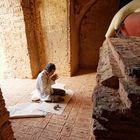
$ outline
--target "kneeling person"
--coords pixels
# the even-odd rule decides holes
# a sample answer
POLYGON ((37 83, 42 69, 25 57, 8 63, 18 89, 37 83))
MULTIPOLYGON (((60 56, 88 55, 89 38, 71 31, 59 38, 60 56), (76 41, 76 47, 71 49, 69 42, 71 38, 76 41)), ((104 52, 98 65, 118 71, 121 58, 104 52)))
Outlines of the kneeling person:
POLYGON ((40 98, 40 100, 48 102, 60 102, 64 101, 64 98, 61 96, 65 96, 65 90, 61 89, 56 89, 51 87, 55 82, 56 79, 58 79, 58 75, 54 73, 56 69, 55 65, 51 63, 49 63, 43 71, 39 73, 38 77, 37 75, 36 84, 36 88, 39 94, 40 98))

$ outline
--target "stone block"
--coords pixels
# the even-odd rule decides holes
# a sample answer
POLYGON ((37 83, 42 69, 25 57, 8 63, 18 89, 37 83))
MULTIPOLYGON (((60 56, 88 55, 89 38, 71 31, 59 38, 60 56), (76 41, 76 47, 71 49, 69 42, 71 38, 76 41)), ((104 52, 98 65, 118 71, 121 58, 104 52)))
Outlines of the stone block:
MULTIPOLYGON (((140 113, 140 80, 139 75, 140 57, 139 59, 140 49, 139 47, 140 43, 140 37, 132 37, 128 38, 108 38, 107 43, 106 49, 108 47, 105 52, 105 43, 102 47, 100 53, 100 60, 98 65, 97 76, 97 85, 93 93, 94 110, 93 111, 93 118, 95 122, 93 126, 93 130, 97 140, 119 140, 123 139, 132 140, 139 140, 140 122, 139 123, 140 113), (116 69, 116 68, 120 71, 121 75, 117 76, 119 84, 117 90, 112 86, 109 87, 108 85, 104 84, 102 79, 105 77, 105 73, 112 75, 112 69, 116 69), (111 63, 113 59, 115 63, 111 63), (104 53, 109 52, 110 49, 110 53, 104 53)), ((119 73, 116 71, 117 75, 119 73)))
POLYGON ((117 63, 114 58, 108 45, 108 42, 105 40, 102 47, 100 49, 100 57, 97 70, 97 76, 96 78, 98 83, 100 83, 104 85, 105 86, 117 89, 119 88, 119 78, 123 76, 122 75, 119 68, 117 63))
POLYGON ((137 75, 136 77, 138 76, 138 69, 140 69, 140 46, 139 48, 140 44, 140 38, 138 37, 131 37, 127 38, 110 38, 108 39, 109 47, 111 48, 112 52, 112 53, 114 57, 117 62, 122 74, 127 82, 135 83, 135 77, 131 77, 130 75, 130 71, 133 71, 136 67, 137 71, 137 74, 133 74, 136 75, 137 75))
POLYGON ((95 89, 94 88, 93 98, 94 108, 93 112, 93 116, 94 118, 98 118, 102 116, 103 115, 103 111, 106 110, 109 112, 110 110, 110 112, 119 110, 123 110, 124 106, 122 103, 122 102, 119 96, 118 90, 106 87, 102 85, 97 85, 95 89))

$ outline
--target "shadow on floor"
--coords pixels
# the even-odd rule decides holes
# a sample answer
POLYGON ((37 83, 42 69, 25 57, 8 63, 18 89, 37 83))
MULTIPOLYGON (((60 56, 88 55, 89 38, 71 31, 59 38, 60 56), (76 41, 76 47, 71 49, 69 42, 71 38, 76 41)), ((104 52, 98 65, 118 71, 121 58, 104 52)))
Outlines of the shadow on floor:
POLYGON ((94 69, 79 69, 77 73, 73 75, 72 76, 72 77, 77 76, 84 75, 92 73, 96 73, 96 70, 94 69))

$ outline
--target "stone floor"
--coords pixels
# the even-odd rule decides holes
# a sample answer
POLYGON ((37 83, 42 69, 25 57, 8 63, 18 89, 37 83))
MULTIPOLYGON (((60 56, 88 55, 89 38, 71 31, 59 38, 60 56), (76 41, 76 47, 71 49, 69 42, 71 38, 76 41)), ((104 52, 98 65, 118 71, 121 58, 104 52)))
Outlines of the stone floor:
MULTIPOLYGON (((15 119, 11 119, 13 129, 15 134, 15 138, 18 140, 94 140, 92 125, 93 125, 92 114, 93 107, 92 102, 92 98, 91 98, 93 90, 96 84, 96 73, 91 72, 85 73, 85 71, 81 71, 77 76, 71 77, 62 77, 57 80, 57 81, 65 84, 67 89, 68 88, 72 89, 76 92, 72 98, 67 105, 62 115, 57 115, 49 113, 46 117, 38 118, 33 118, 15 119)), ((20 103, 30 101, 30 93, 34 90, 35 84, 35 80, 23 79, 10 79, 6 80, 0 80, 0 81, 2 88, 3 94, 6 104, 6 106, 13 105, 17 103, 20 103)))

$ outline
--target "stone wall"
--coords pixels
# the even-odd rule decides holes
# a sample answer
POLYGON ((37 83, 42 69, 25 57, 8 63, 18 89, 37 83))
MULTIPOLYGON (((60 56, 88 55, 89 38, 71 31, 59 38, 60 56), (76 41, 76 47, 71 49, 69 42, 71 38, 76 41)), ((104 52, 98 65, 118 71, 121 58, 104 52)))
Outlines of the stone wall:
POLYGON ((63 0, 60 0, 58 3, 58 0, 43 0, 45 1, 38 0, 39 5, 38 9, 40 13, 41 22, 43 35, 45 48, 46 60, 48 62, 52 62, 56 64, 57 69, 58 73, 65 75, 70 75, 70 59, 69 32, 69 23, 68 14, 67 1, 63 0))
MULTIPOLYGON (((118 9, 119 5, 119 1, 117 0, 109 0, 105 1, 101 0, 97 0, 96 4, 92 6, 84 16, 82 22, 81 21, 80 34, 80 44, 79 55, 80 53, 79 59, 80 67, 83 68, 88 68, 96 70, 97 68, 98 63, 99 59, 99 50, 105 38, 104 37, 110 23, 114 15, 118 9)), ((77 6, 79 9, 84 5, 86 5, 87 0, 82 0, 84 1, 80 1, 79 5, 77 6)))
POLYGON ((0 59, 2 63, 3 75, 1 74, 4 78, 11 77, 16 77, 27 78, 25 77, 31 78, 32 76, 31 68, 30 63, 30 58, 29 60, 30 55, 28 51, 28 47, 25 29, 25 26, 24 17, 21 5, 19 0, 3 0, 5 1, 0 1, 0 51, 2 54, 0 55, 0 59))
POLYGON ((11 122, 9 120, 9 113, 5 107, 5 102, 2 95, 1 88, 0 90, 0 140, 14 140, 14 134, 11 126, 11 122))
POLYGON ((0 20, 1 18, 0 25, 1 23, 0 30, 1 34, 0 35, 0 54, 1 52, 0 59, 2 60, 0 66, 3 70, 0 74, 1 78, 7 78, 11 77, 18 78, 35 78, 39 72, 45 67, 47 63, 51 62, 56 64, 57 70, 59 74, 66 75, 70 75, 70 59, 69 40, 69 36, 68 32, 69 28, 68 21, 67 2, 62 0, 62 1, 50 0, 43 1, 41 0, 16 0, 14 1, 10 0, 0 1, 0 20))
POLYGON ((93 109, 94 127, 94 133, 96 137, 96 140, 120 140, 124 139, 131 140, 139 140, 140 134, 139 135, 140 129, 140 122, 139 124, 140 113, 140 60, 139 56, 140 52, 140 37, 130 37, 126 38, 110 38, 104 41, 103 45, 100 50, 100 59, 98 64, 97 75, 96 80, 97 78, 97 85, 93 93, 94 111, 93 109))
POLYGON ((96 69, 97 64, 99 55, 99 49, 103 40, 104 40, 104 35, 108 27, 110 21, 118 8, 119 1, 115 0, 109 0, 107 2, 100 0, 95 0, 96 2, 94 5, 88 6, 88 3, 93 2, 94 4, 94 0, 90 1, 84 0, 69 1, 61 0, 60 1, 54 0, 6 0, 0 2, 0 41, 0 59, 2 60, 0 63, 0 68, 3 68, 0 72, 0 78, 7 78, 11 77, 16 78, 35 78, 41 70, 45 67, 47 63, 51 62, 56 64, 57 72, 61 75, 66 75, 70 76, 76 73, 78 69, 83 68, 87 68, 96 69), (80 15, 78 13, 80 9, 80 15), (109 8, 108 3, 110 3, 109 8))

